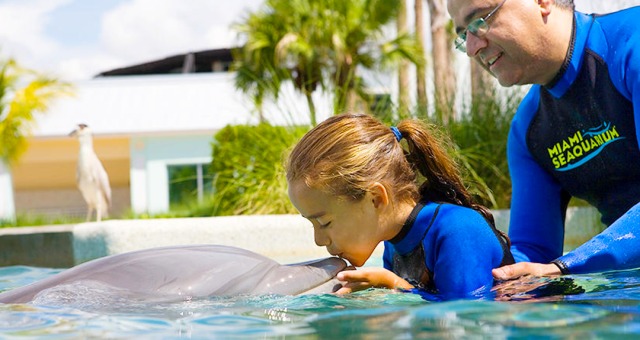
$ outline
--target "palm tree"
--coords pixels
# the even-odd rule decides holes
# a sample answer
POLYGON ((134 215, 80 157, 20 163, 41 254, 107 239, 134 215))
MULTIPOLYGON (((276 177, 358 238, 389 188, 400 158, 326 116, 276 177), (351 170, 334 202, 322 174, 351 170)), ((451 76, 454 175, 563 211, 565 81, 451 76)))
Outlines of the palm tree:
POLYGON ((27 147, 26 137, 30 134, 31 125, 34 119, 34 113, 45 113, 53 99, 63 94, 71 94, 71 85, 20 67, 12 58, 5 60, 0 60, 0 141, 0 161, 10 164, 18 160, 27 147))
MULTIPOLYGON (((426 90, 426 71, 424 63, 416 66, 416 76, 417 108, 417 112, 420 117, 426 117, 427 115, 428 102, 426 90)), ((415 34, 419 49, 424 51, 424 26, 423 22, 424 18, 423 9, 423 0, 415 0, 414 5, 415 27, 415 34)))
POLYGON ((446 123, 454 119, 455 84, 456 84, 451 53, 452 44, 447 29, 451 20, 447 17, 445 0, 428 0, 430 15, 432 39, 432 47, 434 78, 436 112, 439 116, 437 118, 440 122, 446 123))
POLYGON ((278 98, 283 83, 290 80, 296 89, 305 96, 310 112, 311 123, 315 125, 316 119, 315 106, 311 95, 318 87, 324 85, 319 73, 322 66, 318 64, 319 60, 318 50, 314 49, 315 32, 309 31, 314 29, 308 22, 312 14, 312 8, 305 0, 295 1, 269 0, 266 4, 266 8, 250 14, 245 21, 234 26, 237 32, 242 36, 246 37, 246 43, 234 54, 234 64, 232 69, 236 71, 235 81, 236 87, 252 97, 263 122, 262 107, 264 97, 278 98))
MULTIPOLYGON (((409 90, 409 65, 407 61, 403 60, 400 63, 398 70, 398 112, 400 117, 404 118, 408 115, 410 103, 409 90)), ((396 22, 397 24, 397 35, 406 35, 408 30, 407 27, 407 7, 406 0, 399 0, 399 8, 396 22)))
POLYGON ((334 96, 334 112, 368 107, 370 101, 366 85, 359 72, 363 69, 378 70, 386 66, 397 66, 400 60, 409 60, 415 63, 423 62, 419 54, 414 39, 406 33, 391 40, 385 40, 383 29, 396 18, 400 0, 266 0, 264 8, 249 15, 247 19, 234 26, 245 42, 235 57, 234 70, 249 70, 236 76, 236 87, 261 100, 267 95, 277 98, 284 82, 291 82, 296 90, 306 96, 309 107, 311 124, 316 125, 315 109, 312 94, 319 89, 331 91, 334 96))
MULTIPOLYGON (((266 122, 263 107, 265 98, 270 96, 277 99, 281 82, 284 77, 278 74, 279 70, 275 69, 272 64, 268 62, 258 63, 251 63, 251 58, 247 58, 246 62, 239 61, 240 58, 245 58, 237 50, 233 50, 236 60, 232 67, 235 71, 235 86, 251 98, 255 107, 260 123, 266 122)), ((253 57, 257 60, 263 60, 265 57, 262 50, 257 50, 253 57)))
POLYGON ((389 41, 383 31, 386 26, 395 20, 400 7, 398 0, 360 0, 354 1, 330 0, 340 6, 340 13, 343 20, 337 20, 331 35, 333 43, 329 50, 335 54, 331 62, 334 68, 331 79, 331 83, 334 87, 338 106, 334 105, 334 111, 339 112, 344 108, 348 110, 353 109, 358 105, 369 104, 365 83, 359 75, 362 68, 376 73, 382 70, 396 69, 402 61, 407 61, 421 65, 424 61, 414 37, 406 33, 400 34, 389 41))

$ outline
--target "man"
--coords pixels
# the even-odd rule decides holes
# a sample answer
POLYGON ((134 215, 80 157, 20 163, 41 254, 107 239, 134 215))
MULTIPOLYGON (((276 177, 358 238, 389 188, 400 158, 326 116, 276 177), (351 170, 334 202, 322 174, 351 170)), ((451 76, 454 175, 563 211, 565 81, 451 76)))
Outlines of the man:
POLYGON ((638 144, 638 132, 640 128, 640 49, 636 48, 640 41, 640 6, 600 17, 575 12, 573 0, 449 0, 448 7, 457 31, 456 47, 478 62, 504 86, 534 84, 522 102, 513 120, 508 140, 508 157, 513 189, 510 228, 512 251, 518 263, 493 270, 494 278, 509 279, 525 274, 546 275, 595 272, 640 267, 640 150, 638 144), (571 196, 581 198, 598 208, 607 229, 576 249, 563 255, 564 217, 567 205, 571 196))

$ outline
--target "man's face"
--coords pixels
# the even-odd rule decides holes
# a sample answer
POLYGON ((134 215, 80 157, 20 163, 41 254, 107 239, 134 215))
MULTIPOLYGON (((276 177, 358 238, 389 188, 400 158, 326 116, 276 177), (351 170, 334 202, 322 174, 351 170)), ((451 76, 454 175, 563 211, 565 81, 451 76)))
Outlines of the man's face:
POLYGON ((542 83, 547 79, 549 70, 545 70, 545 37, 538 29, 544 24, 544 17, 536 1, 532 0, 493 0, 489 1, 473 0, 448 0, 448 10, 453 20, 458 35, 466 35, 466 52, 469 57, 477 61, 480 65, 497 78, 501 85, 506 86, 542 83), (482 20, 482 26, 477 25, 482 20), (476 28, 481 26, 482 30, 476 28))

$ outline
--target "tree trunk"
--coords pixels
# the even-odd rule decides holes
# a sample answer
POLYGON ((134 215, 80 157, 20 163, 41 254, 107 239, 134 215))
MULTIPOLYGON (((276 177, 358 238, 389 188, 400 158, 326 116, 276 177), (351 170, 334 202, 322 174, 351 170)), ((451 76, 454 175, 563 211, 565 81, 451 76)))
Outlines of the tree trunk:
POLYGON ((312 98, 312 94, 307 92, 306 91, 305 96, 309 110, 309 114, 310 122, 311 126, 317 126, 316 110, 314 102, 312 98))
MULTIPOLYGON (((409 116, 409 107, 410 103, 409 90, 409 63, 403 59, 400 63, 398 70, 398 110, 399 118, 405 118, 409 116)), ((400 7, 397 19, 397 35, 399 36, 407 33, 407 11, 406 0, 400 0, 400 7)))
POLYGON ((455 75, 450 51, 452 47, 452 43, 447 32, 447 25, 449 21, 446 12, 445 0, 428 0, 430 14, 432 41, 433 64, 435 103, 437 117, 444 125, 456 118, 454 109, 455 97, 455 75))
MULTIPOLYGON (((428 102, 426 90, 426 69, 425 64, 420 64, 416 66, 417 104, 418 105, 417 112, 418 116, 425 119, 428 115, 428 102)), ((415 33, 419 48, 424 56, 424 45, 423 0, 415 0, 414 6, 415 14, 415 33)), ((425 62, 426 64, 426 57, 425 62)))

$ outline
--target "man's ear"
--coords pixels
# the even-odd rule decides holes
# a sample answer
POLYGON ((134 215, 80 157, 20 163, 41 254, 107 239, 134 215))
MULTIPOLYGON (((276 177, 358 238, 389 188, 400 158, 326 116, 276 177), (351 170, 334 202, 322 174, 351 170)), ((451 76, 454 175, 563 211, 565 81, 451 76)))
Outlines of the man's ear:
POLYGON ((389 196, 386 187, 382 184, 378 182, 374 182, 371 186, 369 190, 370 190, 371 198, 373 204, 376 209, 384 206, 389 204, 389 196))
POLYGON ((553 5, 555 5, 555 0, 536 0, 541 13, 545 18, 547 16, 551 13, 553 5))

